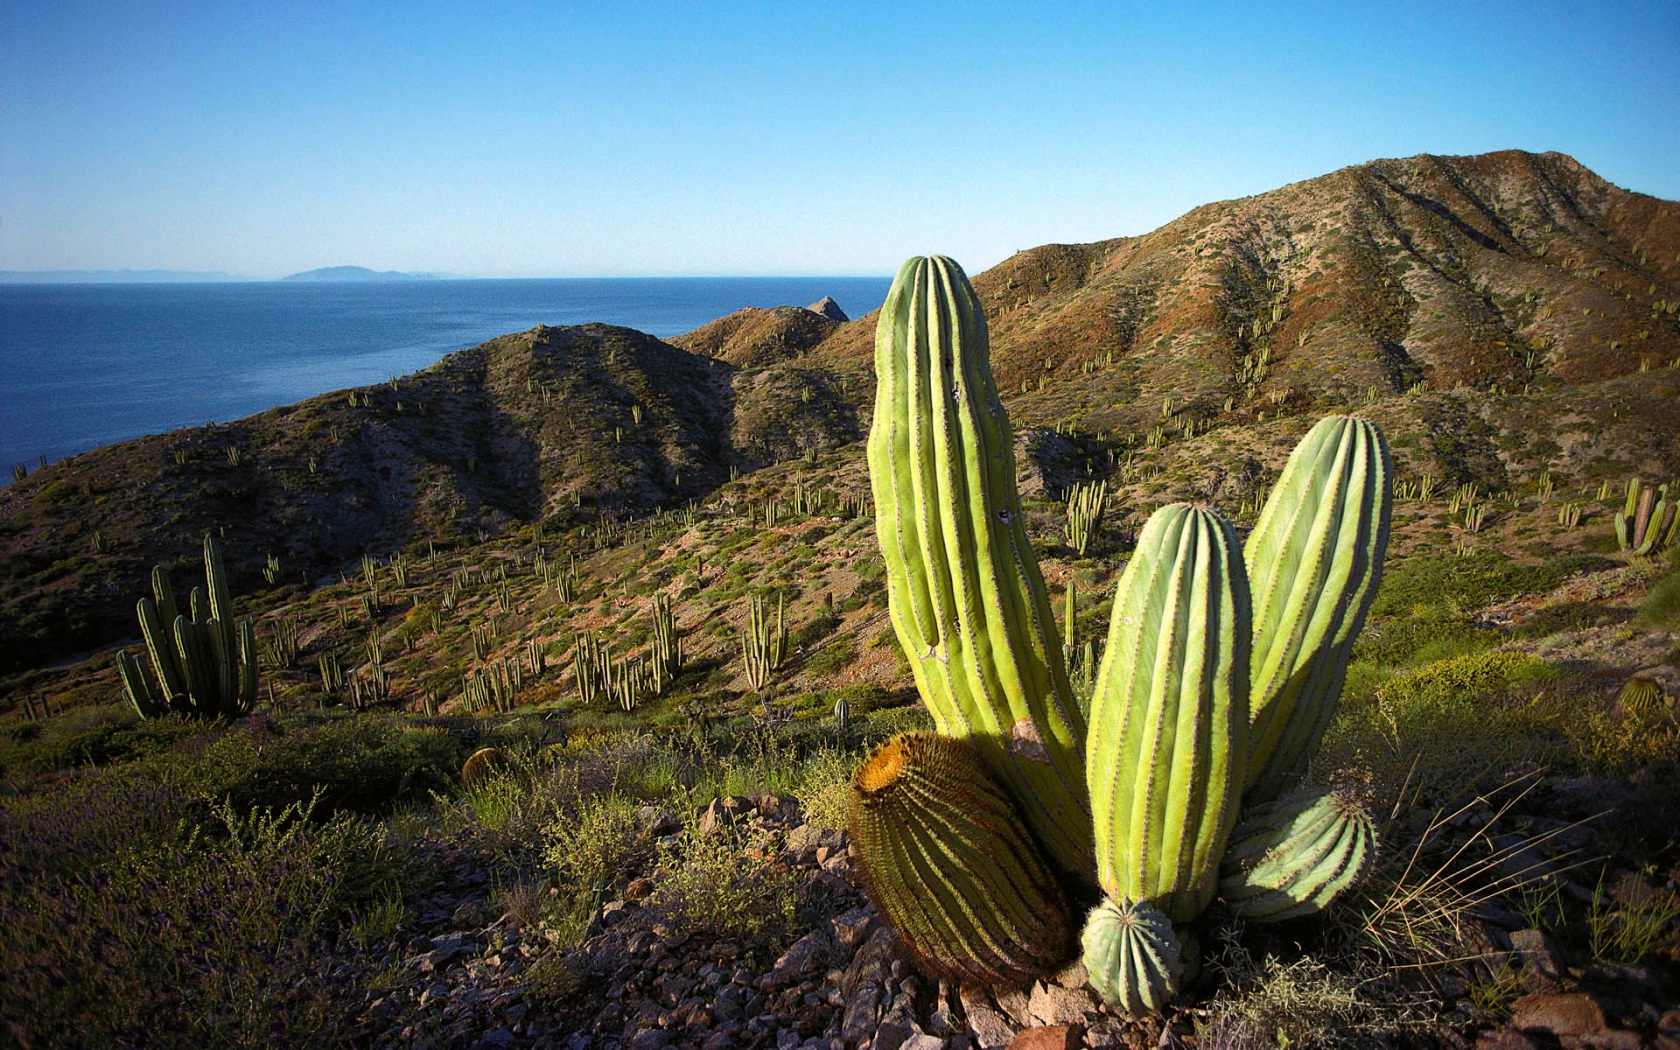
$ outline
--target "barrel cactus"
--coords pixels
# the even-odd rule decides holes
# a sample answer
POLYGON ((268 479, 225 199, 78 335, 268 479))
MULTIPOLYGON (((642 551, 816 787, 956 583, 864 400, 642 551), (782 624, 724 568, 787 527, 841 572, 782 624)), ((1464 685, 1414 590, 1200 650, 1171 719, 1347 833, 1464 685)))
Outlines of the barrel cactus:
POLYGON ((1369 815, 1350 790, 1300 791, 1244 814, 1231 837, 1220 871, 1219 895, 1236 915, 1255 922, 1276 922, 1318 913, 1365 871, 1376 853, 1376 834, 1369 815))
POLYGON ((499 771, 507 768, 509 761, 508 756, 498 748, 491 746, 478 749, 472 753, 464 763, 460 773, 460 783, 464 790, 471 790, 480 786, 489 780, 499 771))
POLYGON ((1015 481, 1011 429, 990 373, 987 328, 981 305, 962 269, 950 258, 912 258, 900 268, 880 314, 876 342, 877 397, 867 449, 877 516, 877 533, 886 565, 890 615, 918 688, 941 734, 971 742, 1002 782, 1032 832, 1062 871, 1089 878, 1093 866, 1091 820, 1083 769, 1084 717, 1073 700, 1046 590, 1029 543, 1015 481))
POLYGON ((938 975, 987 983, 1028 981, 1064 959, 1070 934, 1064 895, 1008 799, 974 749, 964 742, 930 733, 905 733, 891 739, 875 750, 856 775, 850 794, 849 826, 867 893, 928 970, 938 975))
POLYGON ((1162 1011, 1174 993, 1181 976, 1180 943, 1167 917, 1147 903, 1104 900, 1088 917, 1082 936, 1083 958, 1091 986, 1111 1005, 1133 1015, 1162 1011))

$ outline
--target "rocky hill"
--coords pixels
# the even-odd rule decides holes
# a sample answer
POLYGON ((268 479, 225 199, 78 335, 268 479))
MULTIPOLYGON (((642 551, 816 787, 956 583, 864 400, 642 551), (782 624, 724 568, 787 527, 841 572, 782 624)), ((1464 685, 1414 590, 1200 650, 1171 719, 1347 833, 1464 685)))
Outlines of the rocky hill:
MULTIPOLYGON (((1103 474, 1144 502, 1177 493, 1237 500, 1257 490, 1282 421, 1355 405, 1387 425, 1406 469, 1496 492, 1549 473, 1560 481, 1680 475, 1680 204, 1617 189, 1565 155, 1511 153, 1374 161, 1249 198, 1205 205, 1144 236, 1023 251, 974 279, 992 323, 993 369, 1021 435, 1029 486, 1056 491, 1075 476, 1103 474), (1137 463, 1156 462, 1151 482, 1137 463)), ((203 532, 221 529, 247 588, 272 551, 292 582, 339 572, 361 555, 497 535, 516 522, 612 519, 712 496, 730 475, 857 441, 868 428, 874 315, 842 323, 811 309, 743 310, 666 343, 630 330, 590 324, 503 336, 391 384, 335 393, 238 421, 151 437, 70 458, 0 492, 0 672, 17 670, 133 635, 132 603, 153 563, 191 562, 203 532)), ((865 490, 855 455, 847 484, 865 490)))

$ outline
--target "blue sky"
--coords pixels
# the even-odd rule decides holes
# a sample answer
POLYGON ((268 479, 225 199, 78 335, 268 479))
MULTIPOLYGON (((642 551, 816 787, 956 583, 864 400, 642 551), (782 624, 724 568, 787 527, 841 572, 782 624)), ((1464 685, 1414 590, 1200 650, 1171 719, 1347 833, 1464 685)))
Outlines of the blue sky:
POLYGON ((1200 203, 1252 194, 1376 157, 1514 149, 1566 151, 1621 187, 1680 199, 1680 3, 1208 4, 771 3, 144 3, 12 0, 0 6, 0 269, 143 268, 225 270, 263 278, 338 263, 483 276, 886 274, 911 253, 950 253, 976 273, 1023 247, 1147 232, 1200 203))

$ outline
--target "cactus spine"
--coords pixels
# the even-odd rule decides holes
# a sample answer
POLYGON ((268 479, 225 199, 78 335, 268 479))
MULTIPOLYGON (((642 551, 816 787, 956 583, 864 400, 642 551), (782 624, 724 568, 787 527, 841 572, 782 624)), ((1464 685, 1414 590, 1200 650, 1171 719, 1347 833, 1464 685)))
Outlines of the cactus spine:
POLYGON ((849 824, 868 894, 928 969, 942 976, 989 983, 1027 981, 1051 968, 1065 956, 1069 934, 1066 905, 1060 886, 1045 864, 1010 801, 973 748, 963 742, 929 733, 904 733, 880 746, 861 767, 850 792, 849 824))
POLYGON ((1111 900, 1121 904, 1149 901, 1175 923, 1192 921, 1214 898, 1219 861, 1236 818, 1247 750, 1249 677, 1247 641, 1251 634, 1249 595, 1235 527, 1216 511, 1175 503, 1156 512, 1142 529, 1136 553, 1118 583, 1108 640, 1092 702, 1086 758, 1094 820, 1098 882, 1111 900))
POLYGON ((1377 590, 1390 529, 1393 472, 1386 441, 1374 424, 1353 417, 1331 416, 1316 424, 1292 453, 1243 550, 1253 598, 1254 627, 1246 801, 1267 802, 1298 780, 1329 724, 1344 681, 1352 645, 1377 590))
POLYGON ((137 616, 156 678, 155 686, 138 659, 127 651, 119 653, 119 673, 128 697, 142 717, 156 717, 170 710, 203 718, 234 717, 250 711, 257 693, 257 645, 251 620, 234 621, 232 603, 219 543, 207 534, 203 548, 207 589, 193 588, 189 601, 190 616, 178 613, 168 575, 159 565, 152 574, 153 598, 142 597, 137 604, 137 616))
POLYGON ((1376 835, 1370 817, 1350 792, 1335 790, 1298 792, 1242 815, 1220 869, 1219 894, 1236 915, 1255 922, 1276 922, 1317 913, 1364 872, 1375 855, 1376 835))
POLYGON ((900 268, 881 313, 876 336, 877 399, 867 450, 878 528, 886 568, 891 617, 919 689, 941 734, 971 741, 1019 807, 1027 825, 1064 871, 1088 874, 1092 866, 1090 813, 1081 763, 1085 719, 1072 698, 1045 587, 1030 547, 1015 482, 1011 430, 990 373, 987 331, 981 305, 961 267, 948 258, 912 258, 900 268))
POLYGON ((1179 942, 1167 917, 1147 903, 1120 903, 1106 899, 1090 913, 1082 934, 1083 959, 1091 984, 1108 1004, 1133 1015, 1162 1011, 1173 995, 1181 972, 1179 942))

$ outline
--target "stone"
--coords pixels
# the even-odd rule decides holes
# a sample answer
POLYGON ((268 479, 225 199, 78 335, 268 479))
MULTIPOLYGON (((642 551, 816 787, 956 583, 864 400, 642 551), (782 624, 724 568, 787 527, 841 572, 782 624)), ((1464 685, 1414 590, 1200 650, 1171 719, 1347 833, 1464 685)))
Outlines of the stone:
POLYGON ((901 1045, 900 1050, 949 1050, 950 1040, 919 1031, 914 1033, 901 1045))
POLYGON ((1511 956, 1522 964, 1524 986, 1535 992, 1554 992, 1560 990, 1564 974, 1564 967, 1550 938, 1545 932, 1537 929, 1528 928, 1512 931, 1509 935, 1511 956))
POLYGON ((1010 1046, 1019 1028, 995 1007, 984 987, 964 982, 961 986, 959 995, 965 1017, 980 1050, 992 1050, 1010 1046))
POLYGON ((1049 982, 1064 988, 1074 990, 1081 990, 1087 988, 1089 981, 1089 973, 1082 960, 1076 959, 1050 976, 1049 982))
POLYGON ((1598 1031, 1606 1027, 1606 1018, 1603 1009, 1593 997, 1585 993, 1576 992, 1563 994, 1539 993, 1524 996, 1512 1004, 1511 1027, 1522 1030, 1547 1032, 1557 1037, 1576 1036, 1598 1031))
POLYGON ((624 895, 626 901, 640 901, 652 895, 656 886, 651 879, 644 877, 639 877, 632 880, 626 887, 624 895))
POLYGON ((699 812, 698 829, 701 835, 710 836, 718 833, 726 828, 735 826, 745 820, 750 813, 756 812, 756 808, 748 798, 738 796, 716 798, 699 812))
POLYGON ((828 296, 824 297, 806 308, 831 320, 843 323, 847 322, 849 318, 833 298, 828 296))
POLYGON ((1001 1011, 1008 1016, 1018 1029, 1032 1027, 1036 1023, 1033 1018, 1028 990, 1018 986, 999 984, 992 987, 991 991, 993 1000, 1001 1011))
POLYGON ((865 1042, 860 1045, 860 1050, 900 1050, 911 1035, 909 1026, 890 1023, 883 1023, 877 1026, 873 1035, 865 1042))
POLYGON ((843 952, 849 953, 865 942, 879 925, 879 919, 873 909, 865 906, 856 906, 830 919, 830 928, 835 942, 843 952))
POLYGON ((1643 1050, 1645 1043, 1640 1033, 1623 1029, 1610 1028, 1582 1035, 1575 1041, 1580 1050, 1643 1050))
POLYGON ((665 1050, 670 1041, 670 1034, 661 1028, 645 1028, 635 1034, 628 1044, 629 1050, 665 1050))
POLYGON ((790 946, 776 961, 769 972, 760 979, 758 986, 761 990, 770 991, 778 990, 822 971, 830 954, 830 943, 822 930, 813 930, 790 946))
POLYGON ((681 821, 668 809, 662 806, 644 805, 638 811, 637 824, 644 834, 657 838, 678 833, 682 827, 681 821))
POLYGON ((1483 1035, 1475 1043, 1474 1050, 1538 1050, 1537 1045, 1525 1035, 1512 1029, 1502 1029, 1498 1031, 1483 1035))
POLYGON ((476 902, 469 900, 461 903, 452 915, 451 924, 453 928, 460 930, 468 930, 482 925, 482 909, 476 902))
POLYGON ((1041 1026, 1022 1030, 1009 1045, 1009 1050, 1078 1050, 1082 1043, 1083 1033, 1083 1025, 1069 1025, 1041 1026))
POLYGON ((1096 1009, 1096 1004, 1083 992, 1040 981, 1035 983, 1029 1001, 1029 1011, 1033 1020, 1040 1025, 1048 1026, 1083 1025, 1087 1010, 1096 1009))

